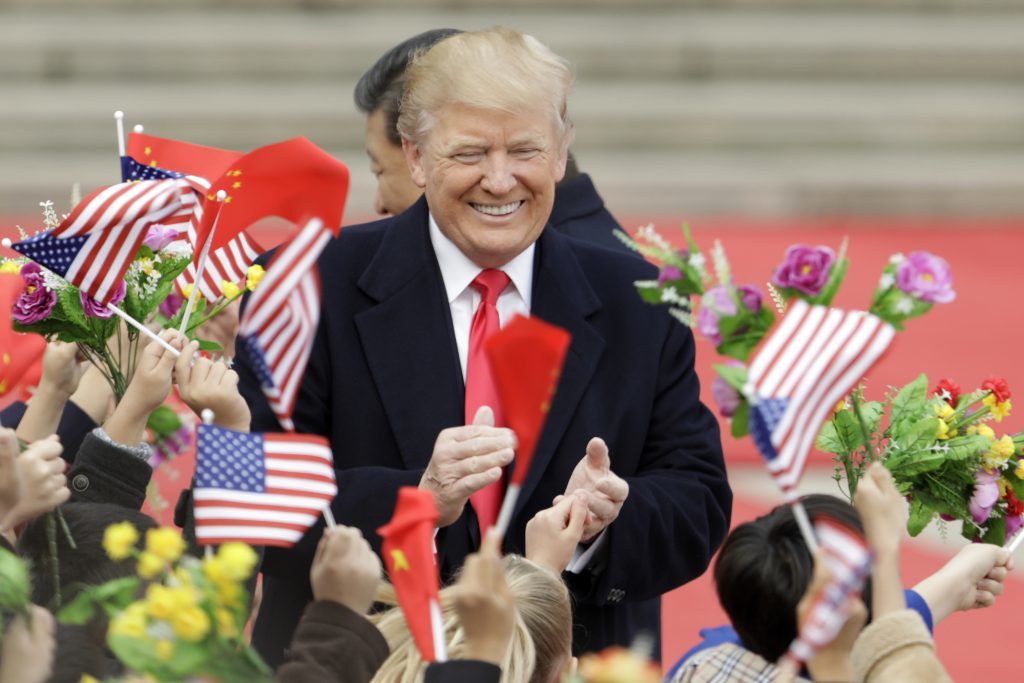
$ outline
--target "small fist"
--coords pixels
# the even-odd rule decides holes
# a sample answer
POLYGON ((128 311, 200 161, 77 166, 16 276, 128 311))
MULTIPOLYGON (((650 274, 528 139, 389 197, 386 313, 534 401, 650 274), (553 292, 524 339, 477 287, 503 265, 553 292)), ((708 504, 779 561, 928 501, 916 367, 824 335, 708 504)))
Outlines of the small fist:
POLYGON ((365 614, 373 603, 382 574, 382 566, 379 558, 357 528, 343 526, 325 529, 317 549, 310 576, 314 599, 337 602, 360 614, 365 614))

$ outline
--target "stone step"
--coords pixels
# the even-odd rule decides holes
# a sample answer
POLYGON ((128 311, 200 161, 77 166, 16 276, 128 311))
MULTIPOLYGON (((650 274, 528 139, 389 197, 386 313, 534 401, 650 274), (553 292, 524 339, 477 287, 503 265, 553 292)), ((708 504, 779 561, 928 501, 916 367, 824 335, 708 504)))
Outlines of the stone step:
POLYGON ((452 26, 475 28, 502 22, 535 34, 573 62, 581 76, 592 78, 663 78, 667 79, 768 78, 923 80, 968 79, 1004 80, 1024 78, 1024 9, 995 13, 868 12, 847 10, 831 12, 762 11, 724 12, 683 6, 636 11, 597 9, 584 13, 555 6, 553 10, 429 11, 412 8, 396 11, 364 9, 320 12, 162 11, 133 12, 63 11, 58 13, 0 10, 0 79, 79 79, 128 81, 215 80, 253 81, 336 80, 358 77, 386 48, 427 27, 452 26))
MULTIPOLYGON (((962 83, 911 85, 887 83, 721 82, 714 83, 579 82, 569 104, 576 131, 575 148, 580 150, 675 149, 681 153, 705 149, 742 150, 830 147, 906 149, 1016 149, 1024 153, 1024 89, 992 84, 962 83)), ((0 104, 0 148, 14 151, 109 151, 115 142, 112 111, 123 109, 128 126, 142 122, 152 134, 242 150, 303 134, 326 148, 361 148, 364 121, 351 102, 352 81, 333 83, 275 83, 264 87, 226 82, 178 84, 174 87, 152 84, 18 84, 8 87, 0 104)))
MULTIPOLYGON (((813 152, 695 152, 691 153, 647 152, 580 152, 579 165, 592 175, 610 210, 622 216, 650 215, 861 216, 1003 217, 1024 215, 1024 170, 1019 152, 921 152, 915 155, 824 148, 813 152)), ((108 155, 52 152, 32 154, 1 151, 0 156, 0 215, 35 215, 40 200, 53 199, 59 211, 67 211, 70 185, 74 180, 82 183, 83 192, 118 180, 118 164, 113 150, 108 155)), ((372 216, 373 180, 361 149, 330 150, 352 168, 352 186, 346 214, 351 220, 372 216)))

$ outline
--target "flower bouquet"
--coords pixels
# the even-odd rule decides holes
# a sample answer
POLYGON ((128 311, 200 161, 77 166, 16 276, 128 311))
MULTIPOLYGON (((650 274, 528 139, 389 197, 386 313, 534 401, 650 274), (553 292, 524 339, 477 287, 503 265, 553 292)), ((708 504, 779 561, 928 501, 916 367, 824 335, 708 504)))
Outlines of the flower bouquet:
POLYGON ((1024 460, 1021 456, 1024 437, 1021 433, 997 435, 990 422, 1000 423, 1011 411, 1011 393, 1004 379, 996 377, 988 378, 977 391, 962 394, 957 384, 945 378, 929 393, 927 376, 922 375, 880 401, 863 401, 860 390, 854 393, 852 406, 839 406, 831 421, 822 428, 816 444, 819 450, 834 454, 837 484, 844 481, 851 500, 863 470, 873 460, 880 459, 892 473, 898 490, 909 498, 911 508, 906 529, 915 537, 934 519, 962 522, 962 535, 968 539, 1001 545, 1021 528, 1024 511, 1024 460))
POLYGON ((139 534, 129 522, 108 526, 102 544, 112 560, 136 557, 138 575, 114 580, 86 589, 60 611, 58 617, 62 623, 82 624, 88 622, 100 608, 111 618, 106 640, 114 655, 132 671, 150 676, 160 681, 176 681, 205 676, 218 680, 273 681, 272 673, 246 641, 243 630, 249 615, 249 601, 243 583, 251 576, 259 557, 249 546, 241 543, 227 543, 219 547, 217 553, 202 560, 183 554, 186 545, 178 531, 168 527, 147 530, 144 550, 136 549, 139 534))

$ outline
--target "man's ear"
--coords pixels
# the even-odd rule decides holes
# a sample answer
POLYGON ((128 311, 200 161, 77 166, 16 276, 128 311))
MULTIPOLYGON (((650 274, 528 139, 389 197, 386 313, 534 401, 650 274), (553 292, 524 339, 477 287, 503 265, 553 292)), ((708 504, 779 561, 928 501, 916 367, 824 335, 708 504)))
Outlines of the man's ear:
POLYGON ((403 138, 402 143, 402 148, 410 171, 410 175, 413 182, 419 188, 424 189, 426 185, 426 175, 423 168, 422 155, 418 144, 407 139, 403 138))
POLYGON ((554 170, 556 183, 560 182, 564 179, 567 166, 569 143, 568 135, 565 140, 559 144, 559 153, 554 170))

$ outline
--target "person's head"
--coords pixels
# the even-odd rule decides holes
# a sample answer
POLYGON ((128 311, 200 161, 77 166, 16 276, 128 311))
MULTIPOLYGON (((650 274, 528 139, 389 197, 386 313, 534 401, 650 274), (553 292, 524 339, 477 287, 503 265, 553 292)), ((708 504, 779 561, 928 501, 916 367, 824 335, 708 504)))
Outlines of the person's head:
MULTIPOLYGON (((510 555, 504 558, 507 581, 518 612, 511 644, 502 665, 502 683, 554 683, 560 680, 571 659, 572 614, 568 591, 559 577, 550 571, 520 556, 510 555)), ((392 609, 374 617, 392 652, 373 678, 374 683, 411 683, 421 681, 426 667, 409 632, 401 609, 392 609)), ((454 587, 446 587, 440 593, 443 618, 449 659, 460 659, 464 653, 466 640, 454 608, 454 587)), ((384 603, 395 604, 393 588, 385 586, 380 597, 384 603)))
POLYGON ((405 85, 405 72, 416 54, 426 50, 444 38, 460 32, 456 29, 433 29, 411 37, 387 51, 360 79, 356 86, 354 94, 356 106, 367 116, 366 129, 366 149, 377 184, 375 210, 384 215, 401 213, 420 197, 423 191, 412 182, 397 129, 400 104, 405 85))
POLYGON ((572 128, 567 115, 567 98, 573 77, 567 62, 531 36, 501 27, 452 35, 416 57, 408 69, 398 125, 413 182, 425 192, 430 210, 445 236, 481 268, 498 267, 513 259, 537 239, 551 214, 556 184, 564 175, 572 128))
MULTIPOLYGON (((789 505, 780 505, 762 517, 735 527, 725 540, 714 567, 714 575, 719 601, 746 648, 770 661, 777 661, 797 636, 797 606, 811 582, 814 570, 813 556, 805 543, 789 505)), ((862 533, 863 528, 856 510, 847 502, 833 496, 819 494, 802 497, 803 505, 812 519, 818 515, 826 515, 862 533)))
MULTIPOLYGON (((80 502, 65 504, 61 509, 76 547, 72 550, 65 535, 58 528, 56 538, 62 599, 66 602, 83 588, 103 583, 112 579, 136 575, 136 561, 131 558, 119 561, 110 560, 101 544, 106 527, 119 522, 130 521, 142 537, 148 529, 158 526, 154 520, 142 512, 116 505, 103 503, 80 502)), ((32 602, 41 605, 50 605, 54 595, 52 560, 47 535, 47 520, 45 516, 35 519, 27 525, 17 542, 18 553, 29 562, 32 569, 32 602)))

